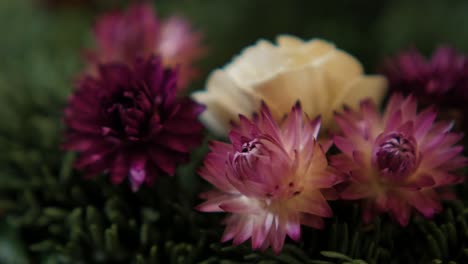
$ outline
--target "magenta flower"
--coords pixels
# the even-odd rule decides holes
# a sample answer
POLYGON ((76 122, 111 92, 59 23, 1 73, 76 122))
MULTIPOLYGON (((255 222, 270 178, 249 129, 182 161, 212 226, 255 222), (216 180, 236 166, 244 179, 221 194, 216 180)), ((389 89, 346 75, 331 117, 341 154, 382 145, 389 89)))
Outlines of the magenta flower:
POLYGON ((122 62, 131 65, 136 57, 148 57, 154 54, 161 56, 164 66, 179 67, 180 73, 178 84, 178 89, 184 89, 190 81, 198 75, 198 71, 193 67, 193 63, 201 57, 203 53, 203 49, 200 43, 202 37, 200 33, 194 32, 189 23, 184 19, 180 17, 172 17, 165 21, 159 21, 155 14, 154 10, 150 4, 140 3, 131 5, 125 12, 115 12, 106 14, 99 18, 95 27, 94 33, 97 44, 96 50, 89 52, 87 56, 90 66, 89 72, 96 72, 97 66, 101 63, 116 62, 122 62))
POLYGON ((224 221, 226 229, 222 238, 223 242, 233 239, 235 245, 242 243, 251 237, 252 248, 266 250, 270 245, 275 253, 280 253, 287 235, 297 242, 301 233, 301 224, 316 228, 321 228, 325 225, 322 218, 332 216, 332 211, 326 201, 334 196, 332 186, 339 180, 328 166, 324 148, 316 140, 321 123, 318 118, 311 122, 304 117, 300 106, 296 105, 286 120, 280 126, 275 122, 268 108, 264 104, 260 114, 251 121, 240 115, 240 124, 232 129, 229 136, 231 143, 213 142, 211 146, 211 152, 206 156, 203 167, 199 173, 203 178, 215 186, 215 190, 209 191, 200 196, 207 201, 196 207, 202 212, 227 212, 231 214, 224 221))
POLYGON ((334 143, 343 153, 332 157, 331 162, 338 170, 349 176, 349 182, 341 193, 341 199, 362 200, 364 221, 368 222, 378 213, 388 212, 401 226, 407 225, 413 208, 428 218, 441 211, 442 207, 439 201, 454 195, 445 187, 461 182, 462 178, 454 172, 466 164, 466 158, 461 156, 462 146, 455 145, 463 135, 449 132, 453 124, 449 122, 435 122, 436 114, 433 109, 429 108, 418 114, 416 109, 418 105, 413 97, 404 98, 398 94, 391 97, 385 113, 381 117, 372 101, 364 101, 361 105, 359 112, 347 110, 343 113, 336 115, 336 120, 342 132, 342 136, 334 136, 334 143))
POLYGON ((187 161, 189 151, 200 144, 202 137, 201 132, 203 128, 197 118, 204 108, 187 98, 180 99, 176 97, 176 89, 177 73, 170 69, 164 69, 159 58, 152 57, 147 60, 137 59, 131 67, 125 64, 105 64, 100 66, 96 77, 87 76, 80 81, 76 90, 69 100, 69 104, 65 111, 66 141, 64 145, 66 149, 82 153, 74 165, 79 169, 83 169, 89 177, 102 172, 109 172, 113 183, 118 184, 128 177, 135 192, 142 183, 152 184, 158 175, 165 174, 173 175, 177 164, 187 161))
POLYGON ((426 105, 436 104, 452 107, 454 103, 463 106, 466 104, 468 97, 468 59, 463 55, 456 52, 453 48, 446 46, 441 46, 435 51, 430 60, 426 60, 417 50, 413 49, 400 53, 397 57, 386 61, 383 68, 383 72, 389 80, 391 90, 400 92, 406 94, 414 94, 418 100, 426 105))

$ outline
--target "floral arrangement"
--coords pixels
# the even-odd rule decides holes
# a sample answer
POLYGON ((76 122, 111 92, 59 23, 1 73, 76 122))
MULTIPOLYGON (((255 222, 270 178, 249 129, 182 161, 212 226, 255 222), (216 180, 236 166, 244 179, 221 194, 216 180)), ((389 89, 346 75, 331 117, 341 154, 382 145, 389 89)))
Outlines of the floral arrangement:
MULTIPOLYGON (((451 263, 468 261, 468 229, 465 205, 456 196, 464 190, 467 159, 464 155, 463 137, 468 89, 468 58, 447 46, 438 47, 431 59, 425 59, 415 48, 383 61, 379 74, 367 74, 358 58, 322 39, 303 40, 299 37, 284 34, 277 36, 275 44, 263 39, 243 50, 223 67, 210 72, 204 88, 189 92, 188 86, 201 75, 197 63, 211 50, 203 42, 202 30, 197 30, 182 16, 159 19, 151 3, 137 2, 122 10, 106 13, 97 18, 92 35, 94 46, 84 51, 83 68, 75 73, 76 80, 63 109, 61 134, 57 135, 62 155, 48 157, 50 163, 63 162, 56 171, 48 171, 31 156, 29 169, 38 168, 37 176, 28 181, 21 178, 4 185, 0 194, 0 218, 9 223, 26 246, 24 260, 17 256, 10 263, 159 263, 406 263, 451 263)), ((12 172, 19 167, 13 159, 5 171, 12 172)))

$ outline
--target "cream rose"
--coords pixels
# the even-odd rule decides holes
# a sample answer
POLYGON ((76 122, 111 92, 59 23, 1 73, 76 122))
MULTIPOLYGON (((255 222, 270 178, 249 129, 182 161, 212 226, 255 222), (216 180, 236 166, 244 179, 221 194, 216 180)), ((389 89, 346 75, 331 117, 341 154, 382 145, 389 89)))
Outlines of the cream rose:
POLYGON ((192 97, 200 103, 206 105, 207 109, 202 116, 202 120, 208 128, 221 135, 226 135, 229 130, 231 120, 237 121, 239 114, 250 116, 259 109, 262 100, 269 105, 274 117, 279 120, 287 114, 296 101, 300 100, 303 110, 312 118, 318 115, 322 115, 322 123, 325 130, 333 125, 333 111, 338 110, 344 105, 354 108, 358 106, 360 99, 371 98, 379 105, 386 91, 387 83, 385 78, 379 75, 364 75, 363 68, 359 61, 347 53, 338 49, 331 43, 317 39, 305 41, 295 37, 282 35, 277 38, 277 46, 265 40, 260 40, 254 45, 247 48, 229 64, 222 69, 215 70, 208 78, 206 90, 195 92, 192 97))

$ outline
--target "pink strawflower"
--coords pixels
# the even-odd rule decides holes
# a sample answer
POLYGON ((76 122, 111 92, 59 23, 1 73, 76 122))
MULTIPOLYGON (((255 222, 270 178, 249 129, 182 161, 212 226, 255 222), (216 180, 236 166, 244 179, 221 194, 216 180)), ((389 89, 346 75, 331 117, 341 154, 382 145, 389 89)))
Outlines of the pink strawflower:
POLYGON ((423 215, 428 218, 441 211, 442 207, 440 201, 454 195, 445 187, 462 182, 462 177, 456 175, 454 171, 466 165, 466 158, 461 155, 462 147, 455 144, 462 138, 462 134, 449 132, 452 127, 452 123, 443 121, 435 122, 436 114, 433 108, 429 108, 417 114, 417 103, 413 97, 403 98, 400 94, 392 95, 384 114, 380 115, 375 105, 370 100, 362 102, 359 112, 348 110, 341 114, 336 114, 336 120, 342 132, 342 136, 334 136, 334 143, 344 153, 331 157, 331 164, 343 173, 349 176, 349 183, 340 194, 341 198, 362 201, 364 221, 369 222, 376 214, 387 212, 400 224, 404 226, 408 224, 413 207, 423 215))
POLYGON ((407 95, 412 93, 423 105, 430 105, 434 104, 451 107, 466 105, 468 98, 468 58, 451 47, 447 46, 440 46, 434 52, 430 60, 423 57, 419 51, 415 49, 405 50, 393 58, 387 59, 383 66, 383 72, 389 80, 389 87, 392 91, 396 91, 407 95))
POLYGON ((105 14, 99 18, 94 29, 94 34, 97 46, 95 50, 87 53, 87 58, 90 65, 89 72, 96 72, 99 63, 120 62, 131 64, 136 57, 148 57, 154 54, 161 56, 165 66, 175 67, 179 67, 180 73, 178 88, 185 89, 188 83, 198 76, 198 71, 193 67, 193 63, 201 57, 204 49, 201 45, 201 34, 193 30, 189 22, 180 17, 171 17, 167 20, 161 21, 156 17, 154 9, 150 4, 142 3, 137 3, 132 5, 125 11, 105 14))
POLYGON ((200 196, 207 201, 196 207, 202 212, 226 212, 231 213, 225 220, 226 229, 222 238, 223 242, 233 239, 233 243, 237 245, 251 238, 252 248, 266 250, 270 245, 275 253, 280 253, 287 235, 294 240, 299 240, 301 232, 300 224, 322 229, 324 223, 322 218, 332 216, 332 211, 326 201, 334 196, 332 186, 339 180, 329 168, 324 148, 316 140, 320 126, 320 118, 310 121, 304 116, 298 103, 281 125, 276 123, 267 107, 263 105, 259 116, 255 116, 252 121, 240 115, 240 123, 232 129, 229 135, 231 143, 213 142, 211 146, 211 152, 206 156, 203 167, 198 174, 215 186, 215 190, 209 191, 200 196))
POLYGON ((163 67, 159 58, 153 57, 146 59, 138 59, 131 65, 114 63, 101 65, 97 74, 83 78, 72 96, 65 111, 66 136, 65 149, 81 152, 75 164, 76 168, 84 170, 88 177, 104 172, 109 172, 112 183, 117 184, 128 178, 134 192, 144 183, 151 185, 158 175, 173 175, 177 165, 188 160, 189 151, 201 143, 203 126, 198 122, 198 116, 205 108, 188 98, 180 98, 176 96, 177 73, 173 69, 163 67))

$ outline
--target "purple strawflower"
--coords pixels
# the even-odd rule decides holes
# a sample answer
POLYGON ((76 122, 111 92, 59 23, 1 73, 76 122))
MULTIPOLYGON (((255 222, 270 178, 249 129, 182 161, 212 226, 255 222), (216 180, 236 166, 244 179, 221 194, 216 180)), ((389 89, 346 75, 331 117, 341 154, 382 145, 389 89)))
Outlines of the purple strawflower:
POLYGON ((391 91, 401 92, 404 94, 412 94, 416 96, 419 102, 428 105, 434 104, 442 106, 454 107, 463 107, 468 99, 468 60, 466 56, 457 53, 453 48, 446 46, 440 46, 433 54, 429 60, 423 57, 417 49, 412 49, 402 52, 394 58, 389 59, 384 63, 383 72, 388 78, 391 91))
POLYGON ((188 98, 178 99, 176 83, 178 74, 173 70, 163 68, 160 58, 152 57, 147 60, 137 59, 131 67, 125 64, 105 64, 100 66, 97 76, 88 76, 79 81, 76 92, 69 98, 69 106, 65 109, 66 139, 64 148, 82 153, 75 164, 76 168, 85 170, 87 176, 93 176, 102 172, 110 172, 112 183, 119 184, 128 176, 133 190, 136 191, 142 183, 152 184, 158 175, 163 174, 173 175, 177 164, 187 161, 190 150, 200 144, 202 137, 201 133, 203 128, 197 118, 204 108, 188 98))
POLYGON ((390 97, 389 102, 383 114, 379 111, 377 106, 370 100, 363 101, 358 112, 348 109, 334 116, 341 131, 340 134, 334 136, 334 143, 342 153, 335 155, 330 158, 332 166, 345 175, 349 177, 340 194, 341 199, 352 200, 361 200, 363 219, 367 222, 371 221, 377 214, 388 213, 403 227, 408 224, 413 211, 417 211, 427 218, 431 218, 437 213, 442 212, 442 201, 454 197, 454 193, 449 187, 464 181, 464 177, 459 174, 459 170, 467 165, 467 159, 462 155, 463 147, 458 143, 462 137, 461 133, 451 132, 453 122, 441 121, 436 121, 437 115, 436 111, 431 107, 417 112, 417 103, 414 97, 410 96, 406 98, 397 93, 390 97))

